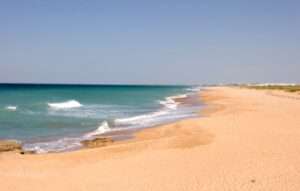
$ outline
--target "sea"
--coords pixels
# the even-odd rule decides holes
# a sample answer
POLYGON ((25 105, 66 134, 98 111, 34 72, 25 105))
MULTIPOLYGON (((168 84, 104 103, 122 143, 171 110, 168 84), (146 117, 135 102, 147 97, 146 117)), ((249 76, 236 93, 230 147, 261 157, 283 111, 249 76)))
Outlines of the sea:
POLYGON ((37 153, 64 152, 82 148, 81 141, 95 138, 96 136, 108 134, 112 132, 118 132, 122 133, 122 131, 146 128, 172 122, 178 120, 197 116, 202 105, 198 98, 197 94, 201 87, 197 86, 167 86, 145 85, 78 85, 34 84, 0 84, 0 140, 16 140, 22 144, 23 150, 28 151, 33 151, 37 153))

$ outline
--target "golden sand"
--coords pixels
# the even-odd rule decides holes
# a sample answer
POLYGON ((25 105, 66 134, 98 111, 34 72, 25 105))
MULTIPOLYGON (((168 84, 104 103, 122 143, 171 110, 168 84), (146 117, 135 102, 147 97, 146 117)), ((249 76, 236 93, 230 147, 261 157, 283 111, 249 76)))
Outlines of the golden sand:
POLYGON ((113 190, 144 191, 142 190, 182 191, 186 190, 193 191, 209 190, 213 191, 222 190, 245 190, 300 191, 300 95, 273 91, 265 91, 223 87, 215 87, 200 93, 207 106, 200 118, 190 119, 159 127, 144 130, 137 133, 136 138, 129 141, 116 143, 106 147, 93 149, 86 149, 74 152, 55 154, 29 155, 21 155, 14 153, 0 153, 0 191, 12 190, 33 191, 100 190, 108 191, 113 190))

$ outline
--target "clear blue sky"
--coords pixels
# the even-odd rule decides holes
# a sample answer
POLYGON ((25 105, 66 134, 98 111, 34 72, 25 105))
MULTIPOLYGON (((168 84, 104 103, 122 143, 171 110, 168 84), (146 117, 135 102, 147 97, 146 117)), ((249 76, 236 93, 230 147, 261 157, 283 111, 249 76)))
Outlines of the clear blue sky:
POLYGON ((300 0, 218 0, 167 0, 135 0, 104 1, 98 0, 50 0, 0 0, 0 82, 72 83, 120 83, 155 84, 193 84, 231 82, 300 82, 300 0))

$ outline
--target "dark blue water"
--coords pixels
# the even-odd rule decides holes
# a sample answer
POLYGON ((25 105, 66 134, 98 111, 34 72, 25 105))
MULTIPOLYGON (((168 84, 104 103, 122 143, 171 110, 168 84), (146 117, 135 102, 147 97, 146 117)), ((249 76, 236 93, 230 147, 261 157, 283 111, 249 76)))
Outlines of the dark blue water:
POLYGON ((190 116, 194 114, 194 110, 190 107, 183 107, 179 104, 170 96, 174 96, 189 93, 189 86, 142 86, 120 85, 35 85, 13 84, 2 84, 0 87, 0 139, 13 139, 21 141, 24 145, 24 148, 30 150, 37 150, 38 152, 61 151, 80 147, 80 141, 83 139, 89 139, 96 135, 112 131, 123 129, 147 127, 190 116))

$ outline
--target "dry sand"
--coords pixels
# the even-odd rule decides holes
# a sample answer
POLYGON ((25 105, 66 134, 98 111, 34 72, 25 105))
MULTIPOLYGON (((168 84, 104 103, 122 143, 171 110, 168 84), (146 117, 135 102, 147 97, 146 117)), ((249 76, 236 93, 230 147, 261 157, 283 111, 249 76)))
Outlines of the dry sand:
POLYGON ((21 155, 13 153, 0 153, 0 191, 17 190, 27 191, 94 190, 119 190, 137 191, 150 190, 159 191, 208 190, 212 191, 223 190, 238 191, 245 190, 300 191, 300 96, 296 94, 223 87, 210 88, 202 93, 202 97, 208 105, 201 118, 189 119, 160 127, 145 130, 136 134, 136 139, 111 145, 103 148, 89 149, 66 153, 38 155, 21 155))

